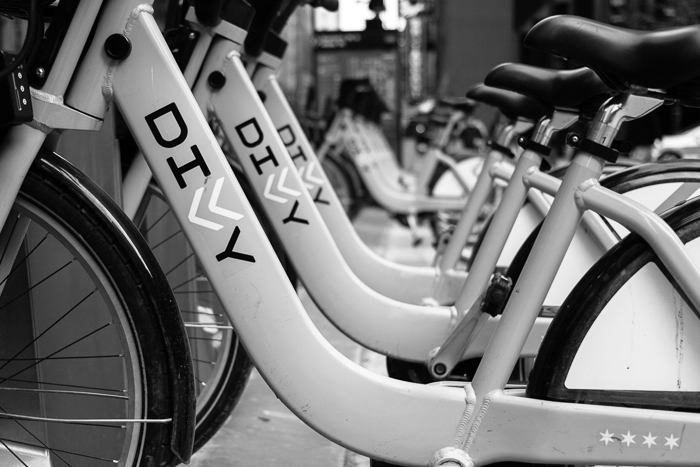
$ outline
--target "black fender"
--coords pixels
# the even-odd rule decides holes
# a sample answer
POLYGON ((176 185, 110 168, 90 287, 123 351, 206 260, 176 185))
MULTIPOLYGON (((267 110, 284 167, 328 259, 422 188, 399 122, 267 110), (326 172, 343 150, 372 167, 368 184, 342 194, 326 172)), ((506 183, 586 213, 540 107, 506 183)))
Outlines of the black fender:
MULTIPOLYGON (((170 450, 183 462, 188 463, 192 454, 195 426, 195 393, 192 360, 184 326, 177 303, 165 276, 147 244, 137 229, 109 195, 102 190, 97 184, 62 157, 50 151, 42 149, 34 163, 32 170, 51 174, 51 179, 57 182, 62 192, 72 192, 91 201, 90 211, 85 213, 93 219, 93 223, 103 225, 114 232, 114 236, 127 237, 119 246, 122 250, 128 247, 133 249, 122 253, 134 255, 132 265, 134 270, 128 273, 135 275, 157 310, 157 317, 163 332, 169 370, 168 375, 146 370, 146 377, 155 380, 166 378, 171 391, 172 407, 164 409, 164 413, 172 413, 173 421, 170 436, 170 450)), ((70 228, 70 219, 64 219, 66 227, 70 228)), ((133 300, 133 297, 123 297, 124 300, 133 300)), ((148 414, 154 418, 161 418, 154 414, 148 414)))

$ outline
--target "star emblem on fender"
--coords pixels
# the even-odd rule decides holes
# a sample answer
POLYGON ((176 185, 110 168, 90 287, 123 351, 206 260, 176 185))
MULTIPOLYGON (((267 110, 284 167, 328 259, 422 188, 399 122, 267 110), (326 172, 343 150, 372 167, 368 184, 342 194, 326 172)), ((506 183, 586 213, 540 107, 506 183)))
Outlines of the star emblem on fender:
POLYGON ((622 434, 623 439, 622 439, 621 443, 625 443, 628 448, 631 444, 635 444, 637 443, 633 440, 636 436, 637 435, 632 435, 628 429, 628 434, 622 434))
POLYGON ((673 434, 672 433, 670 437, 665 437, 663 438, 667 441, 664 445, 664 446, 668 446, 671 451, 674 447, 679 447, 678 440, 679 442, 680 438, 674 438, 673 434))
POLYGON ((648 436, 644 435, 643 434, 644 440, 645 441, 641 444, 647 444, 649 449, 651 448, 652 444, 654 445, 658 444, 655 441, 657 437, 658 436, 652 436, 652 435, 650 432, 648 436))
POLYGON ((607 446, 609 442, 614 442, 613 438, 614 434, 615 433, 608 433, 610 432, 606 429, 605 433, 601 433, 599 434, 603 437, 600 440, 600 442, 605 442, 606 447, 607 446))

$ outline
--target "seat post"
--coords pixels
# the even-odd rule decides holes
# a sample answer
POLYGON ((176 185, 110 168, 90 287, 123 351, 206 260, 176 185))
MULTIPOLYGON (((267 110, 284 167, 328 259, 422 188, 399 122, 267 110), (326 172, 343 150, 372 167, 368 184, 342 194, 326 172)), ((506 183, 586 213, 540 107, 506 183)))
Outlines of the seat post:
MULTIPOLYGON (((473 386, 479 398, 494 389, 503 388, 520 355, 520 350, 526 342, 531 327, 538 315, 543 302, 575 233, 583 214, 576 201, 574 194, 582 183, 600 178, 604 165, 604 158, 580 151, 570 165, 518 281, 513 288, 514 292, 507 304, 497 329, 486 351, 475 376, 473 386)), ((588 134, 588 139, 595 144, 609 148, 622 123, 645 115, 664 103, 661 99, 629 94, 622 94, 609 99, 599 110, 588 134)))

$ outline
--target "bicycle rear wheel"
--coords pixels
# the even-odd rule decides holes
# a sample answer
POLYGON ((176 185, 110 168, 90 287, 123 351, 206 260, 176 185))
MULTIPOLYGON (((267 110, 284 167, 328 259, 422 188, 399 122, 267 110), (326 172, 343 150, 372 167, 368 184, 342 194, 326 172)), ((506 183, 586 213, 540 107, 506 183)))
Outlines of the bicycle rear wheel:
POLYGON ((138 249, 139 239, 126 237, 127 226, 121 225, 100 202, 101 195, 88 192, 84 186, 90 183, 56 155, 38 159, 29 173, 0 236, 0 340, 0 466, 21 466, 172 465, 177 462, 176 450, 183 459, 189 459, 191 431, 175 423, 186 422, 194 415, 191 399, 183 405, 175 393, 188 393, 186 384, 191 376, 187 349, 176 336, 167 336, 165 328, 176 331, 178 315, 172 296, 145 248, 138 249), (184 436, 184 450, 174 439, 184 436))
MULTIPOLYGON (((562 305, 545 335, 532 371, 527 392, 530 397, 573 402, 695 412, 700 412, 700 375, 697 371, 697 357, 700 353, 700 318, 683 294, 674 279, 645 241, 635 234, 631 234, 613 248, 590 269, 562 305), (596 369, 587 372, 584 367, 596 369)), ((700 200, 694 200, 670 213, 665 219, 678 235, 696 264, 700 264, 700 200)))

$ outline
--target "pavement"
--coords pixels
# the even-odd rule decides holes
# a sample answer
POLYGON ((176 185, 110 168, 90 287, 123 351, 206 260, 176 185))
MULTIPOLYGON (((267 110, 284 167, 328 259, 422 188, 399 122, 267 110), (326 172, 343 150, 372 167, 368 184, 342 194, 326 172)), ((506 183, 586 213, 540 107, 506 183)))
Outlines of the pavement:
MULTIPOLYGON (((369 459, 347 450, 327 440, 308 427, 287 409, 277 398, 257 372, 253 372, 239 403, 228 422, 209 442, 193 456, 190 466, 196 467, 248 466, 263 463, 267 467, 369 467, 369 459)), ((419 233, 425 240, 417 247, 413 247, 407 229, 391 219, 384 211, 374 208, 367 208, 360 213, 354 222, 355 227, 363 241, 379 254, 391 260, 405 264, 426 265, 432 261, 432 253, 430 231, 423 227, 419 233)), ((332 345, 349 358, 374 372, 386 375, 384 357, 359 346, 339 331, 327 320, 313 303, 304 289, 300 287, 299 296, 312 319, 321 332, 332 345)))

